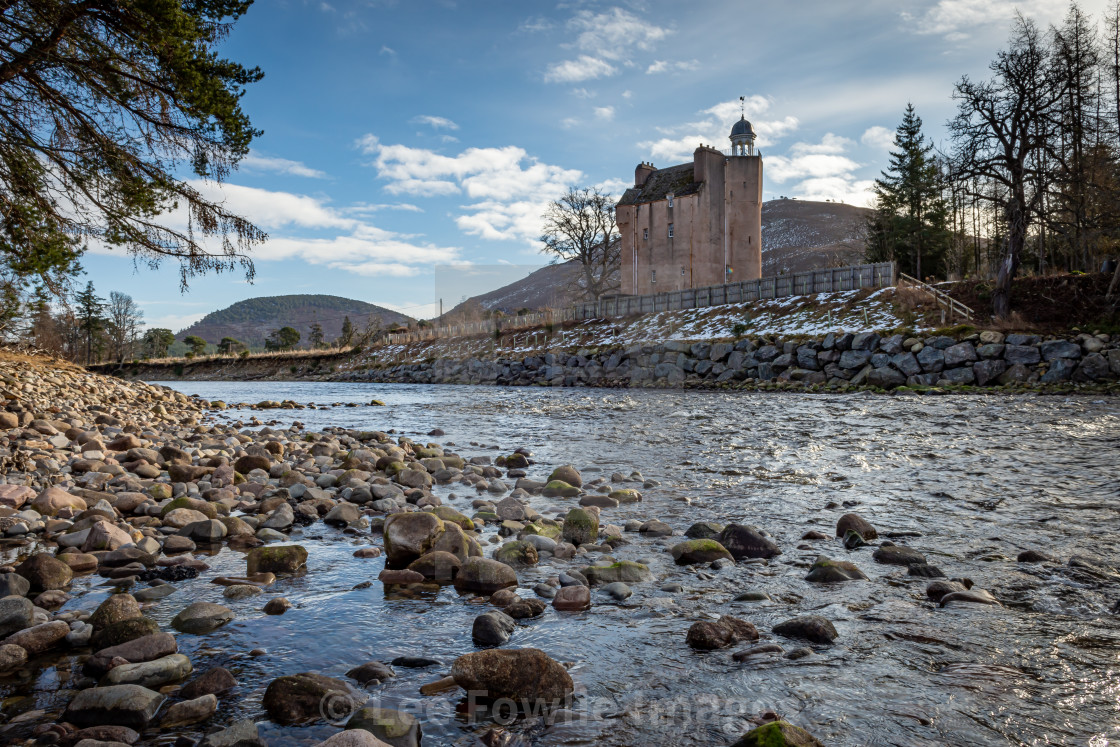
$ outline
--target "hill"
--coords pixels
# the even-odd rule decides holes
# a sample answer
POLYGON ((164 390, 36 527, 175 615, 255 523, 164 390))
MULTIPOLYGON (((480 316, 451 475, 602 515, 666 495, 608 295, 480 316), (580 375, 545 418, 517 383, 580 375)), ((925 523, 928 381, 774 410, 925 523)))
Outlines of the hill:
MULTIPOLYGON (((764 203, 762 209, 763 277, 829 267, 856 264, 862 262, 864 227, 871 210, 842 203, 781 199, 764 203)), ((569 262, 543 267, 521 280, 465 301, 450 311, 448 318, 467 318, 481 310, 500 310, 508 314, 523 308, 536 309, 567 306, 577 301, 572 285, 579 272, 578 263, 569 262)))
POLYGON ((329 295, 287 295, 248 299, 209 314, 175 336, 180 340, 189 335, 196 335, 216 345, 223 337, 233 337, 253 347, 262 347, 267 336, 274 330, 284 326, 291 326, 298 330, 304 343, 308 340, 311 324, 318 322, 322 327, 326 341, 334 340, 340 335, 344 317, 349 317, 356 331, 363 330, 371 317, 379 320, 382 328, 398 322, 405 323, 412 321, 410 317, 366 302, 329 295))
POLYGON ((833 202, 820 202, 790 199, 766 201, 762 208, 763 277, 831 267, 862 263, 866 220, 872 213, 871 209, 833 202))

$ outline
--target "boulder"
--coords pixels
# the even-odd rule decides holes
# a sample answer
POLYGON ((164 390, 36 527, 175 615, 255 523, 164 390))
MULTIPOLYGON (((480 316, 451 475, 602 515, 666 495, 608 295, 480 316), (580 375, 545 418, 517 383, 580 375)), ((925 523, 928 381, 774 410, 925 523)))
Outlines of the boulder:
POLYGON ((82 546, 82 551, 86 553, 102 550, 115 550, 125 545, 129 545, 134 543, 132 536, 124 530, 106 521, 102 521, 94 524, 90 529, 82 546))
POLYGON ((677 565, 688 565, 713 562, 719 558, 732 559, 732 554, 717 541, 713 539, 692 539, 673 546, 670 551, 677 565))
POLYGON ((61 643, 70 632, 69 624, 62 621, 44 622, 24 629, 9 636, 1 642, 5 645, 18 645, 27 652, 29 658, 37 656, 61 643))
POLYGON ((164 701, 166 696, 138 685, 125 684, 91 688, 79 691, 62 715, 62 720, 80 727, 103 725, 118 725, 141 731, 147 727, 164 701))
POLYGON ((382 741, 365 729, 355 728, 336 733, 324 741, 316 743, 313 747, 394 747, 382 741))
POLYGON ((853 513, 849 513, 840 517, 836 526, 836 537, 844 538, 849 530, 855 531, 865 540, 872 540, 878 538, 877 530, 868 522, 857 514, 853 513))
POLYGON ((855 580, 867 580, 868 578, 855 564, 848 561, 834 561, 822 555, 817 558, 806 577, 806 581, 827 583, 832 582, 841 582, 855 580))
POLYGON ((472 639, 477 646, 499 646, 509 640, 516 626, 514 619, 500 610, 491 610, 476 617, 472 629, 472 639))
POLYGON ((369 685, 375 685, 397 676, 391 666, 378 661, 371 661, 350 670, 346 674, 346 676, 354 679, 364 686, 369 685))
POLYGON ((199 723, 208 719, 216 712, 218 703, 217 697, 211 694, 175 703, 166 710, 161 719, 161 728, 174 728, 199 723))
POLYGON ((781 554, 781 551, 775 543, 764 536, 754 527, 730 524, 716 538, 720 545, 727 549, 735 560, 745 558, 770 558, 781 554))
POLYGON ((562 537, 564 541, 569 542, 577 547, 583 544, 593 544, 598 537, 599 525, 598 518, 592 513, 581 508, 573 508, 567 514, 564 521, 562 531, 562 537))
POLYGON ((275 573, 293 573, 305 565, 308 555, 307 550, 300 545, 276 545, 255 548, 248 553, 247 560, 247 574, 266 572, 275 573))
POLYGON ((4 506, 18 510, 36 495, 34 490, 26 486, 4 484, 0 486, 0 506, 4 506))
POLYGON ((0 597, 17 596, 26 596, 30 591, 30 582, 24 577, 16 573, 2 573, 0 576, 0 597))
POLYGON ((159 629, 158 624, 149 617, 140 617, 108 625, 104 629, 95 631, 92 636, 91 643, 95 649, 115 646, 158 633, 159 629))
POLYGON ((591 585, 609 584, 614 582, 635 583, 652 581, 654 577, 649 568, 644 564, 631 561, 621 561, 607 565, 596 565, 583 568, 581 572, 591 585))
POLYGON ((132 595, 125 593, 112 595, 100 604, 88 620, 95 630, 101 629, 118 622, 141 617, 142 613, 138 602, 132 595))
POLYGON ((580 585, 568 586, 559 589, 553 599, 553 608, 560 611, 582 611, 590 608, 591 604, 590 599, 590 588, 580 585))
POLYGON ((269 717, 275 722, 284 725, 334 718, 351 712, 354 706, 365 701, 367 697, 356 691, 345 681, 313 673, 301 673, 295 675, 283 676, 273 680, 267 687, 262 700, 262 704, 269 717))
POLYGON ((824 747, 823 743, 801 728, 784 721, 774 721, 751 730, 732 745, 732 747, 824 747))
POLYGON ((489 594, 504 588, 517 586, 518 582, 516 571, 511 567, 498 561, 484 558, 473 557, 467 559, 461 567, 455 579, 456 590, 477 592, 489 594))
POLYGON ((539 561, 539 555, 534 545, 523 541, 512 541, 504 544, 494 551, 494 559, 514 567, 536 565, 539 561))
POLYGON ((564 465, 555 469, 548 478, 548 482, 556 480, 563 481, 577 488, 583 488, 583 483, 582 478, 579 472, 571 465, 564 465))
POLYGON ((207 602, 195 602, 178 613, 173 619, 171 624, 179 631, 190 634, 200 634, 207 633, 231 621, 234 617, 233 611, 225 606, 207 602))
POLYGON ((70 567, 52 555, 41 552, 30 557, 16 568, 16 572, 28 580, 31 592, 40 592, 55 589, 62 589, 68 586, 73 576, 73 572, 70 567))
POLYGON ((808 640, 815 643, 824 644, 831 644, 836 638, 838 634, 831 622, 822 617, 813 615, 799 617, 784 621, 773 627, 773 632, 784 637, 808 640))
POLYGON ((732 616, 724 615, 716 621, 702 621, 694 623, 689 629, 686 640, 689 646, 698 650, 715 650, 725 648, 740 642, 758 640, 759 635, 757 630, 753 624, 732 616))
POLYGON ((987 591, 980 589, 973 588, 962 591, 952 591, 940 597, 939 604, 942 607, 955 603, 962 604, 978 604, 996 606, 1002 606, 1000 602, 992 595, 987 591))
POLYGON ((420 557, 435 549, 437 544, 447 530, 444 521, 432 513, 420 511, 414 512, 390 514, 385 520, 383 531, 385 551, 390 565, 397 567, 403 567, 420 557))
POLYGON ((133 684, 156 690, 166 684, 179 681, 189 675, 193 669, 190 660, 182 654, 175 653, 146 662, 123 664, 112 668, 102 679, 101 685, 133 684))
POLYGON ((228 670, 223 667, 214 667, 204 672, 182 688, 179 693, 182 698, 193 699, 208 695, 220 695, 225 693, 237 686, 238 682, 228 670))
POLYGON ((12 596, 0 597, 0 638, 5 637, 31 626, 34 618, 34 606, 30 599, 20 596, 12 596))
POLYGON ((26 649, 20 646, 12 644, 0 644, 0 674, 6 674, 18 669, 25 665, 29 658, 26 649))
POLYGON ((506 698, 514 700, 519 705, 533 705, 538 703, 557 704, 571 696, 575 685, 564 667, 536 648, 522 649, 490 649, 461 656, 452 664, 451 675, 459 686, 469 693, 492 700, 506 698))
POLYGON ((451 553, 443 551, 434 551, 426 554, 409 564, 407 570, 420 573, 426 579, 434 580, 438 582, 447 583, 453 582, 462 565, 462 560, 457 556, 451 553))
POLYGON ((37 495, 31 503, 31 507, 44 516, 54 516, 64 509, 71 509, 76 513, 87 509, 86 501, 79 497, 75 496, 60 488, 52 486, 47 488, 37 495))
POLYGON ((373 735, 380 743, 396 747, 420 747, 423 736, 420 722, 413 716, 407 712, 375 707, 367 707, 357 710, 344 727, 348 730, 363 730, 373 735))
POLYGON ((882 545, 873 552, 873 559, 879 563, 895 565, 923 564, 927 562, 925 556, 920 552, 912 548, 898 545, 882 545))

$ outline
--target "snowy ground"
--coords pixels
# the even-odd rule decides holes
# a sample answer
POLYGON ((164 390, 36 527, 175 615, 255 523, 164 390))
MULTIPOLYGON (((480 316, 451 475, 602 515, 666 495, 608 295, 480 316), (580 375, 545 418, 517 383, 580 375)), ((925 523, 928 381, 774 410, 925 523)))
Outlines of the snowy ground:
POLYGON ((543 329, 513 332, 503 335, 500 340, 490 337, 447 339, 372 348, 365 360, 357 363, 358 368, 375 363, 390 363, 448 357, 459 359, 477 356, 521 357, 538 352, 587 348, 617 347, 674 340, 711 340, 744 336, 823 336, 829 332, 895 329, 909 324, 899 314, 894 301, 894 287, 784 298, 698 309, 657 313, 631 319, 595 319, 549 333, 543 329))

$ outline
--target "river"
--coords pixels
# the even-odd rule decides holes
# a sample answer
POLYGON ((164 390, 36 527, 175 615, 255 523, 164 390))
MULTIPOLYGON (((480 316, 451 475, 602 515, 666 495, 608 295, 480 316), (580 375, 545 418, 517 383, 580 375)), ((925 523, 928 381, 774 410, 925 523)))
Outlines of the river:
MULTIPOLYGON (((727 745, 751 727, 745 717, 772 709, 832 745, 1109 744, 1120 738, 1120 630, 1111 609, 1120 599, 1120 577, 1113 568, 1120 542, 1120 400, 1079 397, 995 396, 904 397, 348 384, 291 382, 173 382, 177 390, 234 403, 284 398, 317 403, 383 401, 387 406, 223 414, 223 418, 273 417, 300 420, 309 429, 336 426, 385 431, 442 444, 466 457, 529 448, 537 461, 529 475, 540 480, 559 464, 572 463, 588 478, 636 470, 661 485, 644 490, 644 502, 602 511, 604 523, 658 517, 680 532, 696 521, 755 524, 772 534, 784 553, 766 564, 744 563, 719 571, 675 567, 666 549, 680 538, 632 539, 612 555, 648 563, 659 580, 633 586, 634 596, 619 604, 593 592, 593 609, 584 613, 547 613, 518 627, 508 646, 541 648, 558 660, 573 663, 578 720, 552 725, 530 718, 508 726, 529 745, 727 745), (904 568, 874 563, 870 547, 847 552, 838 540, 803 543, 802 534, 815 528, 832 537, 837 517, 851 509, 924 554, 949 577, 968 577, 1004 602, 1003 608, 971 604, 940 609, 924 596, 928 579, 910 578, 904 568), (741 616, 788 650, 799 645, 770 634, 772 625, 801 613, 832 619, 840 638, 806 658, 733 663, 729 651, 697 654, 684 643, 691 622, 720 614, 741 616), (803 580, 818 553, 854 561, 871 580, 824 586, 803 580), (1017 564, 1017 553, 1034 547, 1059 559, 1056 563, 1017 564), (771 602, 733 603, 743 591, 765 591, 771 602), (682 583, 684 592, 660 591, 666 581, 682 583)), ((427 598, 391 598, 375 580, 384 560, 356 560, 351 553, 369 541, 316 523, 292 535, 311 551, 307 574, 275 585, 297 607, 281 617, 263 616, 261 597, 233 603, 238 620, 206 636, 180 636, 180 646, 197 667, 227 665, 241 682, 241 697, 223 703, 215 722, 259 715, 264 739, 309 744, 332 733, 332 726, 279 727, 263 719, 259 699, 268 680, 309 670, 336 676, 367 660, 422 654, 446 662, 472 650, 471 621, 483 608, 462 602, 451 587, 427 598)), ((490 725, 470 723, 457 693, 421 698, 417 689, 443 672, 398 669, 398 677, 369 691, 386 706, 410 709, 422 719, 426 744, 469 744, 490 725)), ((203 576, 148 612, 165 627, 186 598, 229 603, 203 576)), ((219 573, 243 573, 243 554, 225 549, 208 560, 219 573)), ((472 494, 457 485, 436 487, 441 498, 470 516, 472 494)), ((558 561, 520 573, 524 597, 536 581, 571 565, 558 561)), ((568 508, 570 500, 534 498, 532 506, 547 516, 568 508)), ((106 593, 95 588, 78 602, 92 609, 106 593)))

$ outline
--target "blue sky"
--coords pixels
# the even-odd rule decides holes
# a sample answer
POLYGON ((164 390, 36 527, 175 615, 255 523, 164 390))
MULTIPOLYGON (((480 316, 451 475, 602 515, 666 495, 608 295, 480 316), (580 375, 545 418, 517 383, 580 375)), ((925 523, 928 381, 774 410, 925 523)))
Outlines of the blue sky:
MULTIPOLYGON (((496 285, 493 266, 545 265, 536 240, 543 208, 569 185, 596 185, 617 195, 632 181, 634 165, 646 159, 661 167, 688 161, 699 142, 728 148, 727 133, 739 114, 739 96, 745 96, 763 156, 767 199, 783 195, 866 204, 871 182, 885 165, 891 138, 907 101, 912 101, 936 142, 953 110, 951 86, 964 73, 980 78, 1005 39, 1016 7, 1044 25, 1061 21, 1068 4, 1049 0, 866 0, 858 4, 816 0, 768 3, 723 0, 543 3, 475 0, 258 0, 224 43, 222 54, 266 72, 244 97, 244 108, 264 134, 225 185, 198 185, 269 232, 271 239, 254 253, 258 277, 252 285, 231 274, 194 279, 188 294, 180 294, 175 266, 153 271, 121 255, 88 254, 83 264, 101 295, 115 289, 130 294, 145 311, 147 324, 179 330, 207 313, 245 298, 293 293, 330 293, 371 302, 423 318, 437 314, 440 295, 447 306, 496 285), (459 265, 442 273, 437 296, 435 266, 459 265)), ((1094 17, 1104 9, 1104 0, 1081 4, 1094 17)))

